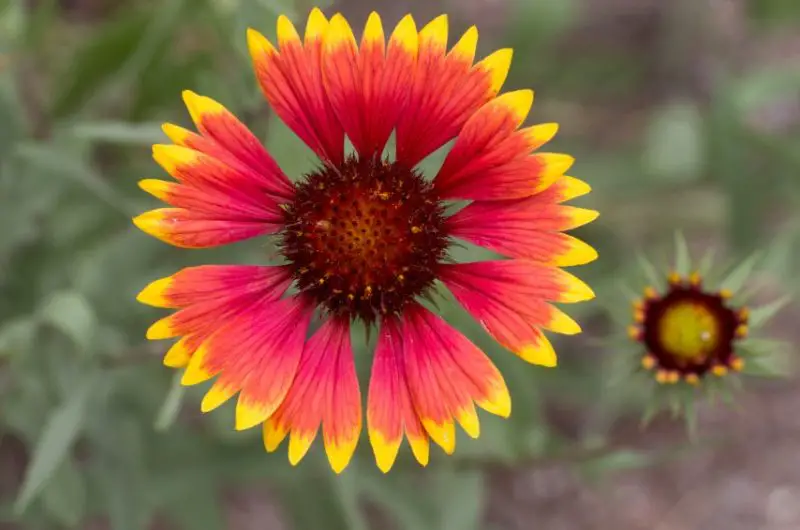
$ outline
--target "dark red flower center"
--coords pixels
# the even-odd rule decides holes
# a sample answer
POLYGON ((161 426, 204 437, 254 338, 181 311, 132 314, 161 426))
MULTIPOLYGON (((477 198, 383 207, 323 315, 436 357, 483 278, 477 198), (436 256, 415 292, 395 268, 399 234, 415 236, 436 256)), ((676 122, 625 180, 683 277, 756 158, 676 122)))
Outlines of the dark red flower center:
POLYGON ((700 378, 712 369, 735 368, 734 342, 746 327, 745 321, 737 311, 728 307, 724 295, 705 292, 697 285, 680 281, 671 284, 668 291, 662 297, 653 297, 645 300, 640 319, 641 325, 640 339, 647 348, 648 358, 654 361, 655 367, 668 373, 675 373, 684 378, 691 374, 700 378))
POLYGON ((295 198, 285 209, 285 225, 281 243, 283 254, 291 264, 295 281, 300 290, 307 293, 332 314, 372 322, 380 315, 399 314, 405 305, 428 290, 435 280, 437 264, 446 256, 448 241, 444 228, 443 206, 432 191, 430 183, 415 171, 397 164, 374 159, 349 157, 340 168, 327 166, 308 175, 297 186, 295 198))

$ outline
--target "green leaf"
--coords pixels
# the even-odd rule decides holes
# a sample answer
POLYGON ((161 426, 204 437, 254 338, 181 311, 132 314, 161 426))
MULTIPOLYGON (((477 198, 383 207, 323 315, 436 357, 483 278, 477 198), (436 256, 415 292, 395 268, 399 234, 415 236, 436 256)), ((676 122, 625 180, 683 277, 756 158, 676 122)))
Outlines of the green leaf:
POLYGON ((364 498, 374 503, 385 512, 400 530, 418 530, 431 527, 431 516, 429 508, 426 503, 430 500, 426 490, 418 487, 413 481, 413 477, 398 474, 389 481, 383 474, 379 477, 368 475, 362 478, 362 494, 364 498))
MULTIPOLYGON (((102 399, 97 411, 87 421, 87 438, 91 443, 94 484, 99 488, 93 500, 101 505, 108 517, 108 522, 111 530, 145 530, 152 517, 152 505, 148 501, 148 467, 143 464, 147 461, 142 441, 149 430, 135 417, 118 406, 118 400, 102 399)), ((102 390, 111 391, 110 386, 104 386, 102 390)))
POLYGON ((698 263, 697 270, 701 277, 701 278, 705 278, 710 273, 713 263, 716 251, 716 247, 711 247, 705 252, 698 263))
POLYGON ((86 299, 79 293, 75 291, 63 291, 52 294, 39 311, 39 316, 42 321, 51 325, 69 337, 81 352, 86 352, 91 348, 97 327, 97 318, 92 308, 86 299))
POLYGON ((192 488, 190 494, 170 502, 165 508, 169 517, 176 522, 185 530, 218 530, 226 528, 225 516, 219 493, 215 488, 201 485, 196 488, 192 488))
POLYGON ((22 0, 6 0, 4 3, 0 2, 0 54, 6 51, 4 48, 13 44, 22 36, 22 32, 25 30, 28 7, 22 0))
MULTIPOLYGON (((19 98, 14 84, 10 82, 4 82, 0 77, 0 124, 3 124, 0 128, 0 161, 4 160, 7 154, 17 140, 21 138, 24 130, 24 119, 21 113, 22 103, 19 98)), ((2 64, 3 58, 2 50, 0 50, 0 73, 3 68, 2 64)))
POLYGON ((654 455, 641 451, 624 449, 592 459, 582 465, 583 471, 593 478, 601 478, 606 474, 629 470, 646 468, 652 464, 654 460, 654 455))
POLYGON ((435 497, 440 508, 438 529, 443 530, 478 530, 482 527, 484 504, 484 476, 482 472, 475 471, 467 472, 444 472, 437 474, 435 481, 435 497))
POLYGON ((678 102, 657 108, 646 133, 646 142, 644 152, 644 167, 656 178, 671 182, 686 182, 694 180, 700 176, 704 161, 705 153, 703 126, 703 119, 697 106, 691 102, 678 102))
POLYGON ((755 253, 743 261, 730 272, 722 281, 720 285, 722 289, 730 290, 732 293, 736 293, 742 288, 749 278, 755 266, 761 257, 759 253, 755 253))
POLYGON ((574 0, 565 0, 557 2, 531 2, 524 0, 517 0, 511 3, 513 15, 510 19, 514 24, 512 31, 518 34, 518 38, 528 42, 532 40, 536 43, 546 42, 559 35, 571 26, 577 20, 580 9, 578 2, 574 0))
POLYGON ((154 426, 155 430, 160 431, 165 431, 173 424, 180 411, 183 397, 185 393, 185 387, 180 384, 181 374, 177 373, 173 378, 170 389, 158 414, 154 426))
POLYGON ((682 232, 675 232, 675 271, 683 277, 690 275, 691 261, 687 242, 682 232))
POLYGON ((287 482, 281 482, 280 493, 285 510, 291 521, 291 528, 301 528, 333 530, 367 530, 367 524, 359 505, 358 490, 355 482, 357 475, 357 461, 353 461, 345 472, 337 476, 332 473, 317 451, 316 452, 305 457, 304 466, 313 466, 304 472, 297 473, 293 479, 287 482), (314 499, 314 503, 309 503, 307 499, 314 499))
POLYGON ((787 345, 782 341, 773 339, 755 338, 747 338, 737 344, 737 348, 747 355, 757 357, 770 354, 774 351, 784 348, 787 345))
POLYGON ((59 406, 51 412, 34 447, 31 461, 28 467, 15 503, 15 513, 22 514, 34 499, 38 496, 65 460, 73 444, 77 438, 83 426, 89 400, 95 385, 95 379, 93 375, 87 376, 85 380, 77 383, 75 387, 75 393, 59 406))
POLYGON ((752 327, 756 327, 764 325, 784 307, 788 304, 791 299, 791 296, 787 295, 768 304, 752 309, 748 318, 748 325, 752 327))
POLYGON ((756 358, 748 359, 744 367, 743 372, 748 375, 768 377, 787 377, 796 372, 797 364, 795 356, 790 353, 788 348, 784 347, 778 348, 774 348, 768 352, 756 358))
POLYGON ((318 163, 318 159, 307 145, 301 140, 276 116, 271 115, 269 121, 265 144, 268 150, 273 156, 290 179, 294 180, 306 173, 315 169, 318 163))
POLYGON ((663 286, 664 280, 664 275, 659 273, 650 260, 642 253, 637 253, 637 259, 644 274, 646 279, 653 287, 657 289, 663 286))
POLYGON ((748 114, 783 98, 793 99, 800 90, 800 68, 780 66, 767 68, 749 73, 740 80, 732 87, 734 104, 738 107, 742 114, 748 114))
POLYGON ((18 352, 25 351, 29 349, 33 342, 37 328, 36 322, 32 319, 28 317, 21 317, 8 321, 0 325, 0 357, 7 355, 12 355, 18 352))
POLYGON ((59 88, 53 100, 51 113, 56 119, 74 113, 100 91, 102 87, 116 75, 137 50, 150 20, 145 11, 125 10, 121 16, 107 23, 90 34, 91 38, 68 63, 69 67, 66 72, 66 76, 54 85, 59 88))
POLYGON ((163 142, 165 137, 160 125, 156 123, 136 123, 109 121, 97 121, 76 124, 70 128, 70 132, 75 138, 91 142, 130 145, 150 145, 156 143, 163 142))
POLYGON ((83 477, 73 461, 68 459, 63 461, 59 468, 45 486, 41 493, 41 499, 44 510, 57 522, 68 527, 74 527, 83 520, 85 514, 86 500, 86 488, 83 477))
POLYGON ((52 173, 53 177, 60 177, 79 184, 111 207, 126 216, 134 216, 137 212, 129 207, 121 196, 76 153, 59 146, 29 142, 18 146, 15 152, 30 168, 34 168, 42 172, 52 173))

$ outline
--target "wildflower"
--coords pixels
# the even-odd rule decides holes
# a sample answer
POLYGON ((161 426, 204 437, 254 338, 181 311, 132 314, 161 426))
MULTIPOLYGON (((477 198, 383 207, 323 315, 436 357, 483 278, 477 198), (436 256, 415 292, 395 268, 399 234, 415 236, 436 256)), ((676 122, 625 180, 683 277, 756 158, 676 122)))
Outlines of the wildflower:
POLYGON ((676 261, 671 271, 662 275, 646 259, 641 260, 651 281, 633 301, 633 322, 628 328, 628 335, 638 346, 635 353, 639 370, 649 373, 658 386, 646 414, 648 418, 666 404, 676 413, 688 413, 687 419, 693 422, 695 389, 727 392, 726 382, 732 382, 739 373, 764 373, 761 365, 769 351, 779 347, 779 343, 751 337, 753 333, 785 304, 787 299, 778 300, 765 306, 752 309, 745 304, 747 297, 742 289, 756 262, 755 257, 745 260, 720 279, 719 271, 712 271, 711 253, 695 268, 690 261, 685 240, 679 234, 676 238, 676 261))
POLYGON ((177 182, 144 180, 141 187, 172 206, 142 214, 134 220, 142 230, 172 245, 190 248, 213 247, 265 234, 274 237, 284 261, 279 266, 204 266, 188 268, 149 285, 138 297, 144 303, 179 310, 154 324, 147 332, 148 339, 180 338, 165 355, 166 365, 184 369, 183 384, 192 385, 216 378, 200 407, 208 412, 237 394, 235 428, 246 429, 262 424, 266 449, 273 452, 288 435, 289 459, 294 465, 304 457, 320 428, 330 464, 337 473, 350 462, 362 427, 361 397, 351 349, 350 326, 355 320, 379 328, 367 403, 369 436, 379 468, 389 471, 405 433, 417 461, 428 463, 430 438, 450 454, 455 448, 455 421, 473 438, 480 434, 475 405, 503 417, 510 415, 510 397, 500 372, 473 343, 420 303, 440 280, 502 345, 530 362, 553 367, 557 358, 542 330, 577 334, 580 326, 550 303, 583 301, 594 296, 589 286, 559 267, 591 262, 597 254, 589 245, 562 232, 592 221, 597 212, 561 204, 590 190, 587 184, 564 174, 574 161, 568 155, 533 152, 556 135, 555 123, 520 128, 532 105, 533 93, 525 89, 498 95, 510 66, 511 50, 499 50, 473 65, 478 33, 473 26, 447 51, 447 17, 440 16, 418 31, 410 15, 402 19, 386 41, 379 16, 371 13, 359 44, 341 14, 327 20, 319 9, 312 10, 302 39, 286 16, 277 19, 277 48, 252 29, 247 37, 258 81, 274 112, 319 156, 320 168, 291 181, 247 128, 219 103, 188 91, 183 96, 199 134, 168 124, 164 129, 175 145, 155 145, 154 158, 177 182), (447 251, 456 237, 497 252, 511 259, 454 264, 447 251), (425 179, 415 166, 452 139, 453 145, 435 179, 425 179), (382 155, 393 131, 396 147, 393 158, 382 155), (445 207, 456 201, 471 201, 456 213, 448 214, 445 207), (345 155, 345 134, 354 147, 354 154, 345 155), (322 322, 307 340, 316 316, 322 322))

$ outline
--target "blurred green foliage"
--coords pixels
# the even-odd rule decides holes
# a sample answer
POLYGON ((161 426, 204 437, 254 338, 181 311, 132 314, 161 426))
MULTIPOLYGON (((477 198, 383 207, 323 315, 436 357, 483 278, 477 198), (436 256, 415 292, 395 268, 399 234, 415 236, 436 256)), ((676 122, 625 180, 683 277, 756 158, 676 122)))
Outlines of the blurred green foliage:
MULTIPOLYGON (((129 219, 154 203, 136 188, 137 180, 159 174, 149 155, 149 144, 165 141, 158 127, 162 121, 188 122, 179 95, 187 87, 222 101, 255 129, 289 175, 300 175, 315 162, 311 152, 270 114, 255 84, 245 50, 243 29, 252 25, 271 35, 278 12, 299 21, 310 6, 289 0, 173 0, 126 2, 0 0, 0 454, 25 463, 24 476, 9 488, 0 487, 0 522, 18 522, 29 528, 73 528, 95 518, 107 520, 113 530, 144 529, 155 517, 192 530, 226 528, 223 492, 230 486, 259 485, 274 493, 292 529, 378 529, 386 519, 405 530, 481 529, 489 469, 567 460, 591 476, 650 464, 657 456, 614 445, 608 428, 639 406, 620 385, 608 390, 614 375, 613 353, 582 336, 558 342, 563 365, 555 371, 526 366, 498 347, 455 304, 444 304, 443 312, 490 354, 506 376, 516 406, 510 421, 485 417, 480 440, 460 439, 455 458, 436 454, 428 470, 419 474, 406 453, 388 477, 376 470, 365 438, 349 471, 337 478, 329 470, 318 446, 296 470, 281 453, 265 455, 257 431, 233 433, 231 409, 199 417, 199 390, 185 391, 159 361, 165 345, 144 343, 143 332, 157 313, 134 302, 135 294, 150 281, 193 263, 265 263, 268 252, 260 241, 206 252, 174 250, 134 230, 129 219), (554 422, 552 406, 563 412, 554 422)), ((585 22, 584 1, 534 2, 511 0, 503 31, 487 32, 481 49, 511 45, 517 50, 509 86, 534 86, 540 94, 535 121, 561 121, 563 129, 553 148, 577 155, 575 174, 591 183, 596 192, 580 201, 603 212, 600 221, 580 233, 599 248, 602 260, 577 272, 595 286, 600 300, 615 300, 620 280, 631 269, 630 246, 664 248, 676 227, 706 244, 721 237, 731 260, 770 243, 766 272, 779 281, 794 282, 800 261, 798 195, 800 127, 765 127, 758 116, 796 101, 800 88, 800 61, 740 65, 741 51, 707 40, 713 14, 690 0, 659 4, 664 20, 646 36, 652 48, 593 46, 591 40, 569 39, 585 22), (687 84, 679 74, 694 67, 702 70, 703 90, 687 84)), ((761 42, 774 32, 800 28, 800 4, 792 0, 750 0, 745 19, 749 42, 761 42)), ((602 334, 607 310, 598 302, 572 311, 591 333, 602 334)), ((368 373, 370 348, 361 341, 357 351, 360 373, 368 373)), ((473 22, 451 14, 456 30, 473 22)), ((0 479, 14 467, 3 462, 0 479)))

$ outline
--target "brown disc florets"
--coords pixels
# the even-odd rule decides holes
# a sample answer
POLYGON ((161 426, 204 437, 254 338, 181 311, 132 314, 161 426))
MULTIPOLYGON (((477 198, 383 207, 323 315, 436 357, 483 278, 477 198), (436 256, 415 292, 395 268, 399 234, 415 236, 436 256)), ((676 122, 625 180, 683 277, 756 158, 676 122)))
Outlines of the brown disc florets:
POLYGON ((648 353, 643 359, 643 367, 656 370, 656 379, 663 383, 672 383, 684 380, 690 383, 696 383, 709 372, 723 376, 729 369, 740 370, 743 362, 734 353, 734 342, 747 334, 747 310, 730 308, 728 304, 729 294, 725 292, 708 292, 702 289, 699 276, 695 275, 685 279, 673 274, 666 292, 661 295, 651 288, 646 289, 644 299, 636 303, 634 313, 636 324, 630 328, 631 337, 643 343, 648 353))
POLYGON ((444 228, 443 206, 421 175, 412 169, 377 159, 360 159, 351 156, 339 167, 326 166, 308 175, 297 186, 295 199, 285 207, 285 226, 281 242, 282 252, 291 265, 298 288, 312 297, 331 314, 373 322, 379 316, 399 313, 405 305, 429 289, 436 277, 437 264, 445 257, 448 241, 444 228))

